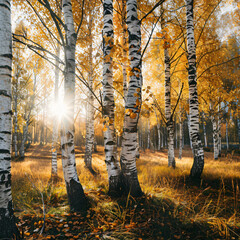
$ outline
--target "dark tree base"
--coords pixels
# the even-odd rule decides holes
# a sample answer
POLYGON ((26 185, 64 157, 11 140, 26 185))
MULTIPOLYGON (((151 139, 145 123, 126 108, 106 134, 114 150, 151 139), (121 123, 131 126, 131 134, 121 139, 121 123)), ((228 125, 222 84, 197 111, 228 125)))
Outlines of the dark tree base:
POLYGON ((22 239, 20 235, 20 233, 17 227, 15 222, 15 218, 14 215, 13 215, 6 217, 5 215, 6 209, 0 209, 0 239, 13 239, 18 240, 22 239))
POLYGON ((121 197, 123 194, 123 176, 121 172, 119 175, 120 176, 114 177, 110 177, 109 182, 109 188, 108 195, 111 197, 121 197))
POLYGON ((71 183, 67 185, 68 201, 69 199, 70 210, 73 212, 78 212, 82 214, 83 216, 87 214, 86 213, 88 208, 88 201, 85 195, 81 184, 72 179, 71 178, 70 182, 71 183))
POLYGON ((143 196, 143 192, 142 191, 136 174, 136 176, 129 176, 123 175, 122 178, 122 191, 125 196, 130 194, 133 197, 139 197, 143 196))
POLYGON ((204 162, 204 157, 202 156, 198 156, 200 157, 194 157, 194 161, 193 165, 191 169, 190 176, 190 178, 197 180, 201 179, 201 175, 203 170, 204 162))

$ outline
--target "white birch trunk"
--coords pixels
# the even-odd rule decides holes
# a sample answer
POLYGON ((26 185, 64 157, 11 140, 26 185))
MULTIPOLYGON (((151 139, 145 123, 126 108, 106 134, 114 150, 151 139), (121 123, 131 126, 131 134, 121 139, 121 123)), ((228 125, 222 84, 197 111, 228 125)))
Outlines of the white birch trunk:
POLYGON ((221 151, 222 147, 221 149, 222 144, 221 139, 221 120, 219 110, 218 112, 217 127, 218 135, 217 133, 218 139, 218 157, 222 156, 221 155, 221 151))
POLYGON ((94 101, 92 92, 93 88, 93 55, 92 57, 93 52, 93 48, 92 29, 92 17, 90 13, 89 19, 90 17, 89 24, 89 37, 90 41, 89 50, 89 62, 88 83, 88 93, 87 110, 86 117, 87 115, 86 128, 86 133, 85 154, 84 163, 85 161, 85 166, 89 169, 92 174, 96 174, 92 167, 92 156, 94 141, 94 111, 93 107, 94 101))
POLYGON ((228 151, 229 149, 229 142, 228 129, 228 123, 226 120, 226 145, 228 151))
POLYGON ((104 49, 103 47, 104 54, 103 77, 103 112, 105 121, 104 122, 105 128, 107 128, 104 134, 105 160, 107 168, 108 173, 109 187, 109 195, 114 196, 119 195, 121 191, 120 176, 120 167, 119 163, 117 159, 117 149, 115 128, 114 121, 114 110, 115 104, 114 100, 113 79, 112 61, 112 57, 108 58, 111 54, 114 38, 113 31, 113 0, 104 0, 103 6, 104 8, 104 18, 103 35, 104 49))
POLYGON ((76 38, 77 38, 74 25, 71 0, 62 0, 62 6, 66 28, 66 46, 64 46, 65 62, 64 85, 64 102, 67 107, 67 114, 63 118, 62 123, 61 138, 62 160, 63 170, 66 186, 68 198, 69 203, 71 211, 81 212, 85 212, 87 208, 87 201, 77 174, 75 157, 74 140, 74 113, 75 91, 75 58, 76 38))
POLYGON ((177 150, 178 146, 178 138, 177 131, 178 129, 176 119, 175 117, 175 147, 177 150))
POLYGON ((154 109, 155 117, 156 117, 157 127, 157 150, 160 151, 161 149, 161 132, 160 125, 156 111, 156 109, 154 109))
POLYGON ((164 146, 164 128, 162 127, 161 141, 161 148, 165 147, 164 146))
MULTIPOLYGON (((237 117, 237 129, 238 129, 239 146, 240 146, 240 119, 237 117)), ((239 147, 240 148, 240 147, 239 147)))
POLYGON ((180 111, 179 120, 179 159, 182 159, 182 155, 183 143, 183 125, 181 113, 181 109, 180 111))
POLYGON ((15 158, 19 157, 18 156, 17 139, 18 122, 18 107, 17 109, 18 105, 18 74, 19 76, 18 71, 15 75, 15 79, 14 94, 13 99, 14 97, 14 138, 13 140, 14 144, 14 148, 15 158))
POLYGON ((11 1, 7 0, 0 0, 0 68, 0 239, 19 239, 19 236, 17 228, 15 224, 15 219, 13 213, 13 209, 11 187, 11 138, 12 126, 11 93, 12 53, 11 16, 11 1))
POLYGON ((127 59, 127 52, 126 48, 127 44, 127 34, 126 17, 126 0, 122 0, 122 22, 123 34, 123 60, 124 58, 122 70, 123 70, 123 87, 124 99, 126 102, 127 96, 127 88, 128 90, 127 81, 127 73, 126 69, 127 65, 127 61, 124 60, 127 59))
POLYGON ((150 121, 148 118, 147 122, 148 120, 147 125, 147 149, 150 149, 150 144, 151 146, 150 141, 150 121))
MULTIPOLYGON (((51 172, 51 176, 52 178, 57 177, 57 157, 58 139, 58 135, 59 123, 57 115, 54 115, 53 122, 52 142, 52 159, 51 172)), ((54 92, 54 102, 55 106, 58 102, 59 80, 59 62, 56 58, 55 62, 56 66, 55 67, 55 75, 54 92)), ((60 55, 60 47, 58 43, 56 51, 56 55, 59 59, 60 55)))
POLYGON ((204 140, 204 144, 206 148, 207 146, 207 138, 206 129, 205 122, 203 119, 203 126, 204 140))
POLYGON ((186 4, 187 38, 188 62, 188 71, 189 93, 189 103, 190 125, 190 137, 192 141, 193 152, 194 160, 190 175, 191 177, 196 179, 200 179, 203 170, 204 164, 204 153, 201 141, 199 134, 199 108, 197 88, 196 64, 196 50, 194 34, 194 29, 193 6, 193 0, 186 0, 186 4))
POLYGON ((218 140, 219 140, 218 136, 218 132, 217 119, 216 121, 215 116, 211 116, 212 125, 213 129, 213 138, 214 154, 214 159, 217 160, 219 155, 219 145, 218 140))
POLYGON ((187 114, 187 121, 188 127, 189 139, 190 147, 192 150, 192 142, 190 134, 190 116, 191 115, 187 114))
MULTIPOLYGON (((168 151, 168 166, 171 167, 175 168, 176 163, 175 165, 174 145, 174 125, 171 113, 171 88, 170 69, 170 58, 168 48, 164 48, 164 52, 165 72, 165 115, 167 123, 166 122, 167 127, 167 131, 168 151)), ((161 27, 162 29, 165 27, 162 19, 161 27)))
POLYGON ((21 145, 19 151, 19 155, 21 159, 24 159, 25 155, 25 144, 27 140, 27 136, 28 132, 29 121, 27 120, 24 127, 23 128, 23 132, 21 145))
POLYGON ((142 74, 141 45, 141 29, 137 14, 137 0, 127 0, 127 20, 129 40, 129 56, 131 71, 132 75, 131 73, 128 89, 127 97, 125 107, 124 124, 121 157, 120 161, 124 178, 124 187, 125 195, 129 193, 133 196, 142 196, 142 191, 138 179, 136 164, 137 137, 137 127, 141 105, 142 74))

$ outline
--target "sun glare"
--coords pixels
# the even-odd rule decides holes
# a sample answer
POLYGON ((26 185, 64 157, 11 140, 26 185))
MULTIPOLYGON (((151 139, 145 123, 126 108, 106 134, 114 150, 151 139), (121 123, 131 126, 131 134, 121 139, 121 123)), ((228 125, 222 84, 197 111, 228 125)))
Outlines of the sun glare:
POLYGON ((50 111, 53 117, 54 116, 58 118, 58 120, 61 120, 62 119, 65 114, 66 116, 67 110, 67 108, 65 104, 63 103, 65 102, 59 101, 56 103, 52 103, 50 107, 50 111))

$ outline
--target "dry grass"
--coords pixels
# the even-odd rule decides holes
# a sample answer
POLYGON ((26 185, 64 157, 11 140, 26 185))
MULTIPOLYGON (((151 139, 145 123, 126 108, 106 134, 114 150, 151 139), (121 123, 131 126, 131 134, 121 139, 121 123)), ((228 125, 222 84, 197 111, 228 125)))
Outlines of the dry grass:
MULTIPOLYGON (((174 170, 167 167, 167 154, 166 150, 162 152, 152 152, 148 151, 141 153, 141 157, 137 162, 140 183, 146 196, 146 201, 156 207, 161 207, 161 212, 165 209, 171 209, 171 217, 179 219, 186 224, 201 223, 213 227, 221 236, 232 239, 230 236, 240 237, 236 231, 240 226, 240 198, 239 188, 240 176, 239 172, 240 168, 240 156, 229 156, 221 158, 217 161, 213 159, 213 153, 205 153, 205 167, 201 184, 198 188, 189 181, 188 177, 192 163, 192 156, 190 148, 183 151, 183 156, 182 160, 176 159, 178 167, 174 170)), ((41 147, 32 145, 23 162, 12 162, 12 169, 13 196, 15 207, 19 211, 18 215, 31 214, 38 216, 42 215, 40 191, 43 193, 46 205, 46 210, 48 214, 62 214, 68 211, 66 192, 64 184, 62 168, 60 158, 58 161, 58 168, 60 180, 58 184, 53 184, 49 182, 51 170, 51 161, 50 146, 41 147)), ((132 231, 121 230, 127 224, 133 224, 135 220, 135 212, 134 207, 137 202, 133 199, 125 199, 125 203, 119 203, 119 201, 110 199, 107 195, 107 174, 104 159, 103 147, 99 147, 99 153, 93 155, 93 168, 99 172, 98 177, 93 177, 84 166, 83 153, 78 149, 76 150, 77 168, 80 180, 86 193, 90 199, 92 206, 92 211, 98 213, 96 216, 98 222, 102 224, 110 219, 116 224, 115 235, 115 239, 135 239, 132 231)), ((93 222, 87 225, 94 230, 93 222)))

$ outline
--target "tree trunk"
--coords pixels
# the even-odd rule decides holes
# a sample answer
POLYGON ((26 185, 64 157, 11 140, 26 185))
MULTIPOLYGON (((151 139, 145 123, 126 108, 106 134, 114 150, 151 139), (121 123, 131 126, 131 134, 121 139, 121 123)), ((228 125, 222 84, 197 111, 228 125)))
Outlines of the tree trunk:
POLYGON ((165 147, 164 146, 164 128, 162 127, 161 141, 161 148, 165 147))
POLYGON ((90 13, 89 19, 90 17, 89 24, 89 36, 90 40, 89 49, 89 62, 88 83, 88 93, 87 110, 86 114, 87 118, 86 125, 86 133, 85 154, 84 163, 85 161, 85 166, 89 169, 91 173, 96 174, 92 167, 92 156, 94 140, 94 110, 93 106, 94 102, 92 91, 93 91, 93 55, 92 57, 93 52, 93 48, 92 29, 92 17, 90 13))
POLYGON ((204 120, 203 121, 203 126, 204 140, 204 144, 206 148, 207 146, 207 139, 206 128, 204 120))
POLYGON ((104 133, 105 158, 105 161, 107 166, 109 182, 109 195, 119 195, 120 186, 120 168, 119 164, 117 160, 117 152, 116 137, 114 123, 114 93, 112 85, 113 85, 113 79, 112 60, 111 53, 112 55, 113 35, 113 8, 112 1, 108 1, 104 0, 104 25, 103 29, 104 55, 103 80, 103 90, 104 120, 104 127, 106 130, 104 133))
POLYGON ((123 75, 123 87, 124 99, 126 102, 127 96, 127 88, 128 90, 127 81, 127 70, 126 72, 127 63, 126 58, 127 60, 127 48, 126 50, 127 44, 127 34, 126 17, 126 0, 122 0, 122 19, 123 37, 123 46, 122 44, 123 50, 123 59, 124 59, 122 67, 123 75))
POLYGON ((157 114, 155 109, 154 108, 155 118, 156 116, 157 128, 157 150, 160 151, 161 149, 161 132, 160 125, 157 114))
POLYGON ((61 137, 62 161, 64 177, 67 191, 68 199, 71 211, 73 211, 85 213, 87 208, 87 201, 77 174, 75 157, 74 140, 74 113, 75 91, 75 56, 76 40, 77 38, 74 26, 71 1, 69 0, 63 0, 62 5, 66 29, 66 46, 64 47, 65 61, 64 86, 64 102, 67 108, 67 112, 66 116, 63 116, 62 124, 61 137))
POLYGON ((212 123, 213 129, 213 138, 214 154, 214 159, 217 160, 219 155, 219 146, 218 139, 219 141, 218 134, 218 129, 217 122, 215 118, 215 116, 211 116, 212 123))
POLYGON ((183 143, 183 125, 181 113, 180 111, 179 122, 179 159, 182 159, 182 155, 183 143))
POLYGON ((14 92, 14 98, 13 96, 14 100, 14 146, 15 158, 18 157, 17 139, 18 122, 18 112, 17 108, 18 102, 18 79, 16 79, 16 84, 14 92))
POLYGON ((12 58, 12 50, 11 15, 11 1, 7 0, 0 0, 0 20, 1 24, 0 31, 0 239, 19 239, 19 233, 15 223, 15 218, 13 213, 13 209, 11 187, 11 138, 12 124, 11 117, 12 119, 11 102, 11 80, 12 58))
POLYGON ((187 114, 187 120, 188 128, 189 140, 190 148, 193 149, 192 145, 192 141, 190 133, 190 116, 191 115, 187 114))
POLYGON ((228 151, 229 149, 229 142, 228 129, 228 123, 226 120, 226 145, 228 151))
POLYGON ((240 120, 237 116, 237 125, 238 133, 239 145, 239 149, 240 147, 240 120))
POLYGON ((204 164, 204 153, 201 141, 199 134, 199 108, 197 88, 196 65, 196 50, 194 34, 194 29, 193 6, 193 0, 186 0, 187 33, 187 39, 188 61, 188 71, 189 93, 189 102, 190 124, 190 137, 192 142, 194 161, 191 171, 190 176, 196 179, 200 179, 203 170, 204 164))
POLYGON ((150 141, 150 121, 148 118, 147 123, 147 149, 150 149, 150 144, 151 146, 150 141))
POLYGON ((177 131, 178 133, 177 129, 178 130, 176 119, 175 117, 175 147, 177 150, 178 146, 178 138, 177 131))
POLYGON ((28 121, 27 121, 25 126, 23 130, 23 135, 21 145, 19 151, 19 155, 21 159, 24 159, 25 155, 25 144, 27 140, 28 128, 29 124, 28 121))
MULTIPOLYGON (((175 164, 174 147, 174 125, 171 113, 171 88, 170 69, 170 58, 168 48, 165 47, 164 50, 165 73, 165 115, 167 123, 166 122, 167 128, 167 132, 168 152, 168 166, 171 167, 175 168, 175 164)), ((164 26, 162 22, 162 29, 164 29, 164 26)))
POLYGON ((121 186, 120 181, 120 168, 119 163, 117 159, 117 152, 116 137, 114 121, 114 109, 115 105, 114 100, 113 79, 112 60, 111 53, 112 55, 112 46, 114 42, 113 35, 113 0, 104 0, 104 5, 103 3, 104 11, 103 41, 104 64, 103 67, 103 103, 104 125, 105 130, 104 133, 105 159, 106 164, 108 173, 109 187, 109 194, 113 196, 120 194, 120 190, 121 186))
MULTIPOLYGON (((57 177, 57 157, 58 139, 58 131, 59 125, 58 116, 56 115, 54 115, 53 122, 52 142, 52 163, 51 176, 52 178, 57 177)), ((58 104, 58 98, 59 72, 59 62, 56 58, 55 65, 56 63, 55 70, 55 77, 54 96, 54 103, 55 105, 58 104)), ((59 59, 60 53, 60 47, 58 43, 56 51, 56 55, 59 59)))
POLYGON ((124 124, 122 146, 121 157, 120 161, 124 178, 124 189, 126 194, 130 193, 133 196, 140 196, 143 194, 138 180, 136 165, 137 136, 137 127, 141 105, 142 74, 141 47, 141 29, 137 14, 137 0, 127 0, 127 20, 129 40, 129 56, 131 72, 126 102, 125 107, 124 124))
POLYGON ((222 156, 221 155, 222 146, 221 137, 221 119, 219 115, 221 114, 218 112, 218 119, 217 124, 218 138, 218 157, 222 156))

